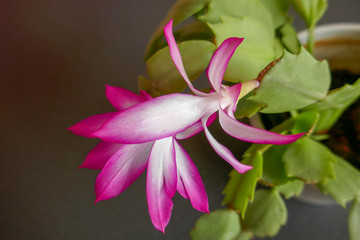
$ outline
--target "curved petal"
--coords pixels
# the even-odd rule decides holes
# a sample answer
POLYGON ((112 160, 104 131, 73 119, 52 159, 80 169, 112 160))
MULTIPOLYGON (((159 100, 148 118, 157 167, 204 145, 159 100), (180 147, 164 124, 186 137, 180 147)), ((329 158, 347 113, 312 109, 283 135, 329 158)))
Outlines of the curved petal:
POLYGON ((278 145, 291 143, 295 141, 305 134, 303 133, 292 135, 283 135, 265 130, 256 128, 245 124, 238 121, 229 116, 224 110, 220 109, 219 112, 219 118, 220 124, 224 131, 235 138, 245 141, 254 143, 263 144, 274 144, 278 145))
POLYGON ((221 83, 228 64, 236 49, 241 43, 243 40, 243 38, 239 38, 233 37, 225 40, 223 42, 217 49, 214 53, 209 64, 209 66, 207 70, 207 75, 210 82, 214 90, 219 93, 221 92, 221 83))
POLYGON ((150 154, 150 159, 155 157, 157 162, 158 161, 163 169, 164 186, 165 190, 169 197, 173 197, 176 194, 177 176, 175 153, 174 142, 173 137, 169 137, 155 141, 150 154))
POLYGON ((233 155, 230 150, 218 142, 216 140, 211 134, 207 128, 206 125, 207 120, 208 122, 208 117, 204 117, 202 120, 203 125, 206 136, 209 142, 213 148, 217 153, 217 154, 230 164, 234 169, 240 173, 244 173, 249 170, 252 169, 252 166, 245 165, 238 161, 233 155))
POLYGON ((233 110, 235 111, 236 109, 236 105, 238 100, 241 93, 242 88, 242 84, 240 83, 237 84, 233 86, 228 89, 228 94, 231 100, 232 104, 234 104, 234 106, 235 106, 233 110))
MULTIPOLYGON (((176 179, 176 167, 175 170, 175 176, 171 176, 167 176, 168 173, 166 173, 167 169, 171 168, 171 164, 164 162, 170 160, 163 158, 169 154, 163 154, 164 152, 169 151, 167 148, 171 144, 168 138, 163 141, 156 141, 151 151, 149 159, 147 175, 147 186, 146 184, 148 207, 151 220, 155 228, 165 233, 165 229, 170 219, 173 205, 171 198, 168 193, 170 189, 169 188, 171 184, 167 183, 168 177, 171 182, 173 177, 176 179), (168 191, 166 190, 168 187, 168 191)), ((173 163, 173 167, 176 164, 174 159, 172 159, 173 163)), ((176 184, 176 181, 171 183, 176 184)), ((176 190, 176 185, 175 186, 175 192, 176 190)))
POLYGON ((172 25, 173 21, 171 20, 164 28, 164 34, 169 46, 170 54, 173 61, 176 67, 186 82, 188 86, 195 95, 202 96, 206 96, 207 94, 195 89, 188 77, 185 70, 182 60, 181 55, 176 43, 172 30, 172 25))
POLYGON ((185 94, 169 94, 141 103, 120 112, 106 122, 94 135, 106 141, 128 144, 147 142, 175 135, 196 123, 206 112, 210 111, 215 112, 217 108, 218 100, 214 97, 201 97, 185 94))
MULTIPOLYGON (((188 128, 184 131, 179 133, 176 135, 176 139, 180 140, 187 139, 203 131, 203 129, 201 121, 198 121, 192 126, 188 128)), ((216 118, 216 113, 215 113, 210 116, 208 121, 207 122, 207 126, 210 126, 216 118)))
POLYGON ((126 89, 119 87, 114 87, 107 85, 106 86, 106 90, 105 92, 107 97, 110 102, 116 109, 120 111, 130 107, 139 103, 148 100, 142 96, 138 96, 138 95, 126 89))
POLYGON ((147 142, 149 143, 140 144, 122 145, 119 149, 109 160, 105 165, 103 169, 98 176, 96 180, 95 188, 96 198, 96 202, 109 199, 115 197, 121 193, 138 178, 145 169, 148 162, 148 158, 152 144, 152 142, 147 142))
POLYGON ((103 125, 103 123, 115 115, 118 112, 109 112, 111 113, 100 114, 89 117, 81 121, 69 128, 67 129, 77 135, 86 137, 91 138, 96 137, 92 134, 96 131, 103 125))
POLYGON ((209 213, 209 209, 208 198, 202 180, 198 171, 196 167, 193 162, 185 151, 176 140, 174 142, 176 154, 176 162, 178 179, 177 184, 177 189, 180 194, 185 198, 190 198, 191 203, 193 207, 199 211, 209 213))
POLYGON ((120 148, 121 144, 102 141, 96 145, 89 153, 86 158, 84 162, 79 168, 98 169, 102 169, 115 152, 120 148))

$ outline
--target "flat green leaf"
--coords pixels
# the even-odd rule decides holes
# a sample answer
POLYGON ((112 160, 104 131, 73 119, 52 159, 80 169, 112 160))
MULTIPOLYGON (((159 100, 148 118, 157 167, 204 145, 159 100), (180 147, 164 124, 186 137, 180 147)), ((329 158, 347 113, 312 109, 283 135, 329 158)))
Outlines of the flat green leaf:
POLYGON ((326 178, 334 178, 334 174, 333 163, 337 160, 335 155, 324 145, 318 142, 313 140, 309 137, 306 137, 301 140, 291 144, 289 144, 283 156, 283 161, 285 162, 285 166, 286 172, 289 177, 295 177, 310 181, 318 182, 323 180, 326 178))
POLYGON ((248 80, 255 79, 258 75, 269 63, 275 59, 274 42, 274 32, 265 25, 256 19, 249 17, 234 18, 226 16, 221 16, 221 23, 209 24, 210 27, 214 33, 217 47, 226 39, 230 37, 237 37, 244 38, 244 40, 235 52, 231 60, 230 61, 224 76, 224 79, 230 82, 243 82, 248 80))
POLYGON ((278 33, 279 36, 283 45, 286 49, 288 51, 293 54, 295 54, 299 52, 301 46, 299 41, 297 37, 297 33, 291 22, 287 21, 279 28, 278 33))
POLYGON ((209 214, 205 214, 200 217, 195 224, 195 226, 190 233, 192 240, 232 240, 239 234, 240 230, 240 223, 238 214, 234 210, 228 209, 224 209, 220 210, 216 210, 209 214))
POLYGON ((319 114, 317 112, 311 111, 306 111, 308 112, 304 112, 294 117, 294 123, 291 133, 294 134, 305 132, 309 135, 313 132, 315 128, 319 118, 319 114))
POLYGON ((276 186, 276 190, 282 194, 283 194, 286 199, 287 199, 291 198, 295 196, 299 196, 302 192, 304 187, 304 182, 300 180, 293 180, 295 181, 290 181, 284 185, 276 186))
POLYGON ((261 1, 257 0, 212 0, 208 6, 208 10, 205 15, 199 17, 200 20, 205 22, 212 23, 216 23, 221 22, 221 17, 226 16, 235 18, 250 17, 260 22, 268 28, 274 29, 272 17, 270 12, 267 8, 261 1))
POLYGON ((308 27, 310 27, 315 26, 318 21, 323 15, 325 12, 327 8, 328 2, 327 0, 294 0, 293 3, 294 7, 296 11, 303 19, 308 27))
POLYGON ((211 0, 178 0, 169 11, 167 15, 156 30, 150 40, 148 44, 145 56, 145 62, 158 50, 163 46, 163 42, 162 38, 163 34, 163 29, 168 22, 173 18, 173 25, 175 26, 179 24, 200 11, 204 9, 211 0))
POLYGON ((180 28, 174 32, 174 34, 175 38, 179 41, 198 40, 206 40, 211 42, 213 38, 213 34, 211 30, 205 23, 198 21, 193 21, 180 28))
POLYGON ((333 179, 327 179, 319 183, 318 186, 321 191, 332 196, 339 204, 345 207, 347 202, 354 199, 360 192, 360 171, 355 168, 344 159, 339 156, 337 160, 334 164, 334 168, 335 178, 333 179))
POLYGON ((141 90, 145 91, 151 95, 151 96, 156 97, 160 96, 160 94, 157 90, 152 87, 150 81, 146 79, 146 78, 142 76, 138 76, 138 89, 141 90))
POLYGON ((319 62, 309 53, 302 47, 300 52, 298 55, 294 55, 286 51, 280 61, 271 68, 265 75, 261 82, 260 87, 255 90, 255 95, 248 98, 251 100, 267 106, 259 112, 268 113, 279 113, 299 109, 325 98, 330 85, 330 72, 328 64, 326 61, 319 62))
POLYGON ((287 0, 260 0, 267 8, 270 12, 273 20, 274 26, 276 28, 280 27, 286 20, 287 19, 288 11, 291 1, 287 0))
POLYGON ((233 170, 230 173, 230 179, 226 186, 224 190, 225 197, 224 198, 224 203, 229 207, 238 210, 244 216, 249 200, 251 201, 253 199, 257 181, 261 176, 262 172, 262 156, 260 151, 255 151, 255 152, 245 157, 242 163, 253 166, 253 169, 250 170, 243 174, 239 174, 237 171, 233 170))
POLYGON ((349 230, 350 240, 359 240, 360 238, 360 196, 358 196, 353 202, 349 212, 348 221, 349 230))
POLYGON ((267 183, 268 184, 275 185, 279 185, 286 184, 290 179, 286 174, 284 162, 282 160, 283 155, 287 147, 287 145, 274 145, 270 147, 263 153, 263 172, 261 180, 267 183))
POLYGON ((273 236, 277 234, 281 226, 285 224, 287 220, 287 211, 286 206, 282 198, 276 191, 268 189, 263 189, 261 190, 257 190, 255 194, 254 200, 250 205, 249 203, 248 209, 242 222, 243 230, 251 232, 255 235, 261 237, 269 236, 273 236))
POLYGON ((247 100, 247 97, 252 95, 249 92, 248 96, 246 96, 240 99, 237 105, 237 107, 235 113, 234 113, 236 118, 251 117, 255 114, 264 106, 253 101, 247 100))
POLYGON ((322 131, 330 129, 337 121, 340 118, 344 111, 360 97, 360 78, 354 84, 350 85, 346 85, 338 89, 332 90, 326 97, 326 98, 305 108, 304 110, 309 110, 318 111, 320 114, 319 121, 316 127, 316 131, 322 131))
POLYGON ((244 231, 242 229, 239 233, 233 240, 250 240, 252 238, 252 234, 244 231))
POLYGON ((275 59, 277 59, 281 58, 284 52, 284 47, 280 39, 278 38, 280 37, 275 37, 274 41, 274 45, 275 59))
MULTIPOLYGON (((285 163, 282 161, 284 153, 287 149, 289 145, 273 145, 268 148, 263 154, 263 172, 261 180, 271 185, 283 185, 294 179, 288 177, 285 168, 285 163)), ((305 132, 310 134, 316 123, 319 115, 315 112, 305 112, 299 114, 296 116, 289 119, 288 129, 291 129, 291 133, 294 134, 305 132)), ((271 130, 274 131, 279 132, 279 126, 278 126, 271 130)))
MULTIPOLYGON (((176 68, 170 56, 169 47, 165 47, 155 54, 146 62, 149 80, 152 86, 160 92, 164 94, 179 92, 186 88, 186 83, 176 68)), ((178 45, 184 64, 185 69, 191 81, 192 80, 196 79, 205 69, 209 63, 212 55, 215 50, 215 46, 210 42, 201 40, 197 41, 193 40, 194 41, 186 41, 179 44, 178 45)))

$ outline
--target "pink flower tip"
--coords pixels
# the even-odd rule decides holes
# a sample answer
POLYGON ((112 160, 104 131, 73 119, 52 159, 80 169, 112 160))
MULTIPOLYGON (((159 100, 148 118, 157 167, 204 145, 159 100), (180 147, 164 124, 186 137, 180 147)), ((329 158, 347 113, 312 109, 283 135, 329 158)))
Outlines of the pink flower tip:
POLYGON ((248 165, 243 165, 241 171, 238 172, 242 174, 244 173, 252 169, 253 169, 253 167, 248 165))
POLYGON ((76 134, 76 126, 75 128, 76 124, 72 126, 67 128, 66 129, 70 131, 75 134, 76 134))
POLYGON ((305 132, 301 133, 291 135, 287 135, 287 136, 291 136, 292 138, 288 143, 288 144, 291 143, 295 142, 301 138, 307 133, 305 132))
POLYGON ((209 214, 210 213, 209 208, 209 206, 207 204, 205 211, 201 211, 207 214, 209 214))
POLYGON ((164 28, 164 32, 166 28, 171 28, 172 30, 173 20, 172 18, 165 26, 164 28))
POLYGON ((87 167, 84 167, 84 164, 82 164, 76 168, 80 169, 85 168, 87 167))
POLYGON ((229 38, 225 40, 228 41, 232 41, 236 43, 238 45, 239 45, 243 42, 244 38, 232 37, 229 38))

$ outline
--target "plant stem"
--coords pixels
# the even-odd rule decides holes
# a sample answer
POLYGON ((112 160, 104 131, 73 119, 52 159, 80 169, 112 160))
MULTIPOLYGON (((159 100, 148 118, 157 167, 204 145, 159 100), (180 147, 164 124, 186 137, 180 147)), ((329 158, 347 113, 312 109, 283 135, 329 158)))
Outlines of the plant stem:
POLYGON ((314 30, 315 26, 313 25, 309 27, 308 28, 308 37, 307 48, 310 53, 313 54, 314 48, 314 30))

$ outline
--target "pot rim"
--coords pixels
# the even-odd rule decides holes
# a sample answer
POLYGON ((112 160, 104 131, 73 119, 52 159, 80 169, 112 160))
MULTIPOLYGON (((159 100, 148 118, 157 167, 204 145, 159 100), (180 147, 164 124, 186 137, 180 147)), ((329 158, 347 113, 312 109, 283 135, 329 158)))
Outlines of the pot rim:
MULTIPOLYGON (((339 36, 360 39, 360 23, 352 22, 346 22, 342 23, 333 23, 320 25, 315 28, 314 33, 314 40, 320 40, 338 37, 339 36)), ((301 31, 297 34, 299 41, 303 44, 307 42, 307 31, 306 29, 301 31)))

